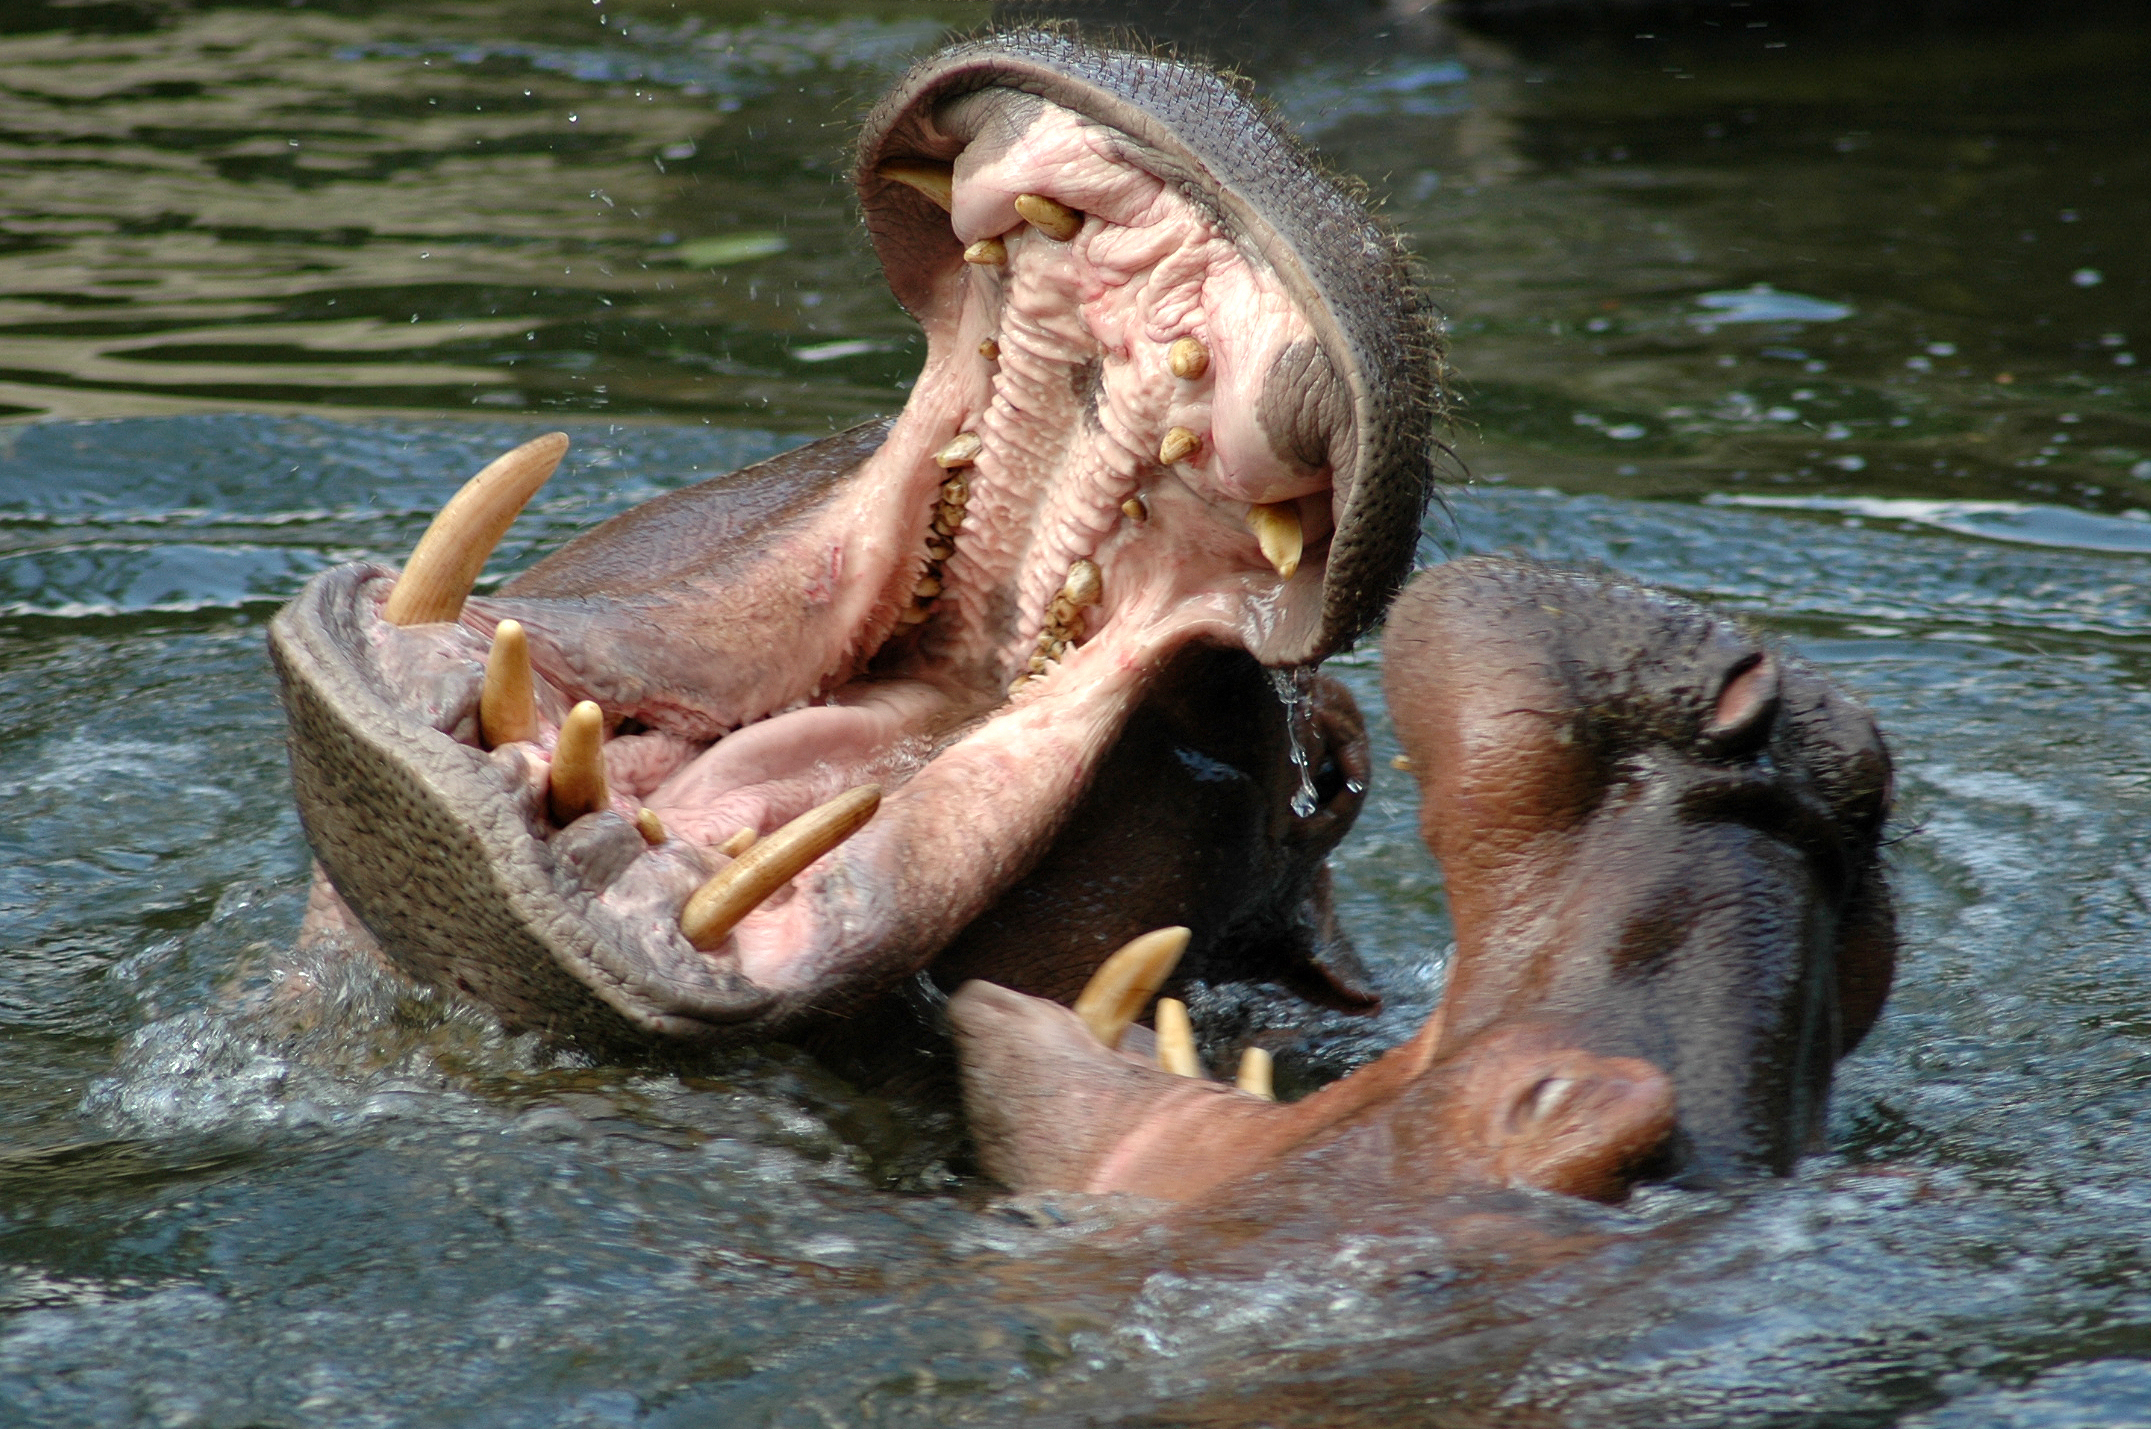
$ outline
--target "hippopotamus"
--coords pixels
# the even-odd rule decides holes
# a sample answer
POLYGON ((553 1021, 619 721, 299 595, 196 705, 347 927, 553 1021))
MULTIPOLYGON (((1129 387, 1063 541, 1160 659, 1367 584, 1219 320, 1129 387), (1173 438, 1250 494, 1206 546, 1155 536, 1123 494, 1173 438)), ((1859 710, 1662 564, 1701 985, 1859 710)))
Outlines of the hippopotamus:
POLYGON ((1872 717, 1812 666, 1702 606, 1609 575, 1481 556, 1422 574, 1392 610, 1384 643, 1386 699, 1421 796, 1421 830, 1445 874, 1457 939, 1441 1001, 1415 1038, 1290 1106, 1267 1099, 1258 1057, 1235 1085, 1202 1076, 1180 1004, 1160 1001, 1154 1038, 1127 1027, 1184 937, 1157 933, 1111 958, 1072 1009, 976 980, 950 1001, 968 1114, 988 1173, 1019 1191, 1124 1192, 1165 1202, 1212 1202, 1261 1181, 1387 1201, 1520 1186, 1616 1201, 1646 1175, 1703 1183, 1784 1170, 1820 1137, 1833 1065, 1876 1021, 1893 974, 1896 934, 1879 844, 1891 794, 1891 761, 1872 717))
POLYGON ((1408 572, 1433 477, 1442 370, 1435 324, 1398 238, 1234 85, 1195 64, 1093 47, 1060 32, 1018 31, 953 45, 913 66, 865 121, 853 170, 867 230, 895 298, 924 328, 926 361, 901 412, 634 508, 584 534, 486 596, 472 593, 493 546, 565 452, 563 435, 539 436, 482 470, 446 507, 401 570, 363 561, 321 573, 273 620, 270 642, 288 715, 293 786, 319 872, 312 931, 343 929, 410 977, 477 999, 513 1026, 598 1045, 759 1038, 829 1024, 950 959, 944 983, 979 974, 1066 996, 1120 937, 1166 917, 1194 928, 1193 957, 1301 987, 1342 1007, 1372 1001, 1328 912, 1324 857, 1356 812, 1365 750, 1348 697, 1306 672, 1371 627, 1408 572), (1168 799, 1167 836, 1117 837, 1168 799), (1297 687, 1291 722, 1267 687, 1266 666, 1297 687))

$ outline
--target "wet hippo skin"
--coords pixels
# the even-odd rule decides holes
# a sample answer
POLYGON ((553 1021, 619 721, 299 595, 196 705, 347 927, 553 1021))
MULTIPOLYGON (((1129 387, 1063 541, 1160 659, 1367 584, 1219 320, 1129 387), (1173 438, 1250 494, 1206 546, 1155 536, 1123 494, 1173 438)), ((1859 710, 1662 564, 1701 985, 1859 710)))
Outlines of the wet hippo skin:
POLYGON ((1444 868, 1458 938, 1443 1001, 1418 1036, 1352 1075, 1286 1107, 1205 1079, 1170 1076, 1136 1054, 1109 1050, 1066 1009, 978 981, 950 1002, 969 1114, 987 1170, 1016 1190, 1125 1191, 1166 1200, 1200 1200, 1247 1181, 1339 1177, 1338 1187, 1393 1198, 1418 1186, 1523 1185, 1616 1200, 1643 1173, 1707 1180, 1784 1169, 1819 1137, 1832 1066, 1872 1025, 1889 987, 1896 939, 1877 848, 1890 794, 1890 760, 1870 717, 1810 666, 1693 604, 1611 577, 1482 557, 1426 572, 1393 608, 1384 647, 1390 710, 1422 794, 1422 831, 1444 868))
MULTIPOLYGON (((1277 813, 1284 725, 1247 716, 1248 700, 1275 702, 1258 667, 1307 667, 1371 626, 1407 569, 1427 495, 1439 365, 1430 322, 1395 239, 1224 80, 1190 65, 1022 31, 955 46, 916 65, 866 122, 855 172, 868 229, 895 295, 925 328, 928 356, 903 413, 650 503, 600 526, 486 597, 431 597, 433 564, 343 566, 314 580, 272 624, 300 809, 341 927, 412 977, 476 997, 511 1024, 596 1043, 784 1034, 856 1009, 934 961, 1059 993, 1114 930, 1050 928, 1052 910, 1195 924, 1199 959, 1245 948, 1253 975, 1285 979, 1341 1006, 1367 1001, 1328 916, 1322 857, 1357 809, 1356 716, 1338 690, 1316 690, 1317 757, 1333 768, 1311 813, 1277 813), (741 831, 769 840, 805 814, 843 828, 757 901, 683 929, 682 910, 760 859, 741 831), (528 719, 506 734, 480 717, 487 662, 533 670, 528 719), (1114 802, 1166 787, 1183 791, 1155 835, 1116 839, 1114 802)), ((559 455, 539 441, 506 461, 512 475, 559 455)))

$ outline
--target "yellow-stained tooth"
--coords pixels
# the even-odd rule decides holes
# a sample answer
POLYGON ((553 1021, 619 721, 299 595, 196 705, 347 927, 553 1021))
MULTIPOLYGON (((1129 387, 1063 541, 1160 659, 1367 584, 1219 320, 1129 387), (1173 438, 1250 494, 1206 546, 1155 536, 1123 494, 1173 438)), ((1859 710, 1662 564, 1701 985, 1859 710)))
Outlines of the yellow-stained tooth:
POLYGON ((1073 1005, 1073 1011, 1105 1047, 1117 1048, 1124 1034, 1172 972, 1192 936, 1188 927, 1172 926, 1149 932, 1127 943, 1099 966, 1073 1005))
POLYGON ((1102 573, 1095 563, 1087 559, 1079 559, 1071 564, 1058 598, 1067 601, 1073 608, 1082 609, 1097 604, 1102 598, 1102 573))
POLYGON ((1192 336, 1184 336, 1175 340, 1168 349, 1168 367, 1176 378, 1187 380, 1200 379, 1207 371, 1210 360, 1208 350, 1201 340, 1192 336))
POLYGON ((946 471, 972 466, 983 447, 982 438, 976 433, 967 431, 960 433, 935 454, 935 462, 946 471))
POLYGON ((661 819, 653 810, 645 806, 638 810, 636 818, 636 827, 646 842, 653 847, 663 844, 668 836, 661 819))
POLYGON ((526 637, 519 621, 503 620, 497 626, 487 660, 480 700, 480 728, 483 741, 489 748, 513 741, 535 741, 539 728, 533 674, 526 637))
POLYGON ((1290 580, 1298 568, 1303 550, 1303 531, 1296 504, 1287 502, 1252 504, 1245 518, 1246 527, 1255 535, 1264 556, 1275 569, 1281 579, 1290 580))
POLYGON ((997 342, 993 339, 989 338, 980 343, 977 350, 982 357, 989 361, 997 361, 1000 356, 1000 350, 997 342))
POLYGON ((1158 459, 1161 465, 1170 466, 1188 459, 1202 448, 1202 437, 1187 427, 1175 426, 1168 430, 1161 442, 1158 459))
POLYGON ((575 705, 564 720, 553 755, 550 773, 550 805, 554 821, 563 826, 584 815, 604 809, 610 803, 603 756, 604 717, 599 704, 585 700, 575 705))
POLYGON ((1134 522, 1141 523, 1148 520, 1147 504, 1139 493, 1124 500, 1121 506, 1122 513, 1134 522))
POLYGON ((753 826, 744 825, 717 847, 718 851, 729 857, 736 858, 754 845, 758 838, 757 830, 753 826))
POLYGON ((1007 260, 1005 244, 999 236, 979 240, 969 245, 963 250, 962 257, 966 263, 987 266, 1003 266, 1007 260))
POLYGON ((1160 1069, 1178 1076, 1201 1077, 1204 1073, 1197 1057, 1191 1022, 1185 1004, 1174 998, 1160 998, 1155 1011, 1154 1021, 1157 1060, 1160 1069))
POLYGON ((555 432, 534 439, 495 459, 475 475, 443 507, 420 540, 383 606, 383 620, 399 626, 456 620, 485 563, 521 510, 557 467, 569 444, 566 434, 555 432))
POLYGON ((688 901, 681 915, 681 929, 692 946, 707 951, 719 947, 738 923, 800 872, 860 829, 877 811, 882 795, 880 785, 865 785, 853 789, 795 819, 751 845, 703 885, 688 901))
POLYGON ((1014 199, 1014 207, 1021 217, 1052 239, 1062 242, 1072 239, 1081 228, 1082 214, 1046 196, 1035 194, 1021 194, 1014 199))
POLYGON ((882 178, 905 184, 928 197, 946 212, 953 209, 953 165, 946 162, 912 158, 887 159, 876 166, 875 172, 882 178))
POLYGON ((1236 1078, 1237 1090, 1268 1100, 1275 1100, 1272 1057, 1265 1049, 1250 1046, 1243 1051, 1236 1078))

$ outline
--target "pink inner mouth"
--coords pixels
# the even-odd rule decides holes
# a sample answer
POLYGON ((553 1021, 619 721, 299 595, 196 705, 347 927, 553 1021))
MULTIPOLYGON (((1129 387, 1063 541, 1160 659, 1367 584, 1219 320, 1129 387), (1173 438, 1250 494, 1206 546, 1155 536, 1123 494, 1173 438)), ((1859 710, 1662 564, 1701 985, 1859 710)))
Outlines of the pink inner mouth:
MULTIPOLYGON (((717 847, 744 827, 763 835, 852 786, 879 782, 888 793, 876 818, 745 918, 712 956, 773 991, 811 988, 839 964, 899 947, 923 961, 1038 859, 1163 659, 1184 641, 1211 640, 1264 654, 1307 647, 1320 617, 1334 500, 1326 451, 1282 432, 1343 404, 1304 315, 1261 255, 1229 237, 1199 203, 1124 157, 1125 138, 1069 110, 1036 100, 1020 133, 984 123, 955 161, 951 224, 960 243, 999 237, 1006 264, 957 263, 936 277, 926 366, 888 439, 818 507, 758 534, 764 545, 724 569, 638 590, 615 574, 581 585, 574 545, 493 597, 470 600, 460 626, 374 627, 374 655, 391 680, 408 683, 446 662, 480 662, 497 622, 512 616, 528 629, 539 680, 540 735, 492 752, 539 811, 559 723, 574 700, 597 700, 612 732, 605 753, 614 813, 655 812, 669 836, 604 885, 596 902, 654 938, 676 940, 679 905, 726 857, 717 847), (1245 524, 1252 503, 1281 503, 1297 514, 1306 549, 1295 574, 1282 580, 1245 524), (1040 193, 1081 214, 1081 229, 1064 242, 1022 220, 1014 203, 1040 193), (1081 562, 1096 566, 1098 599, 1075 613, 1055 601, 1081 562), (1180 338, 1198 339, 1209 361, 1199 377, 1174 376, 1167 351, 1180 338), (1159 450, 1174 427, 1200 436, 1194 454, 1167 466, 1159 450), (966 432, 978 448, 952 471, 935 460, 966 432), (962 486, 959 518, 949 519, 951 477, 962 486)), ((939 121, 956 133, 997 95, 991 90, 946 105, 939 121)))

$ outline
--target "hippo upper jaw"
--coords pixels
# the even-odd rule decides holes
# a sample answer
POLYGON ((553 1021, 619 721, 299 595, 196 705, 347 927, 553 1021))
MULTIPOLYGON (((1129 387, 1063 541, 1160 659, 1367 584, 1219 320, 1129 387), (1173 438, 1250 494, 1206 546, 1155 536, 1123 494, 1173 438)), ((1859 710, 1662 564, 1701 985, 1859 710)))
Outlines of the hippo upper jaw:
POLYGON ((271 637, 291 713, 295 780, 311 840, 330 879, 393 961, 427 980, 467 988, 517 1021, 583 1036, 772 1028, 853 1002, 921 966, 1039 860, 1153 678, 1190 641, 1237 647, 1274 666, 1315 660, 1371 622, 1408 559, 1426 492, 1431 357, 1393 243, 1227 86, 1206 72, 1020 34, 945 52, 901 84, 862 140, 861 192, 892 283, 926 328, 929 356, 903 413, 616 517, 502 588, 411 625, 388 618, 393 573, 353 566, 321 576, 277 618, 271 637), (679 914, 698 884, 731 865, 743 830, 762 837, 866 784, 883 792, 867 825, 714 935, 689 940, 679 914), (501 738, 477 716, 490 644, 512 619, 528 649, 536 716, 501 738), (605 730, 603 798, 563 808, 557 785, 568 711, 583 701, 605 730), (1176 121, 1136 121, 1161 74, 1178 86, 1176 121), (1242 172, 1249 144, 1272 164, 1271 182, 1242 172))

